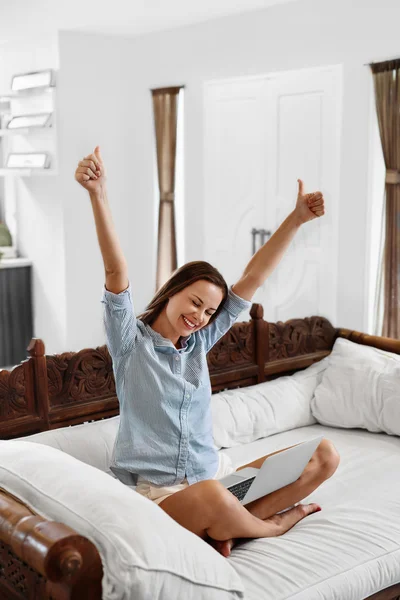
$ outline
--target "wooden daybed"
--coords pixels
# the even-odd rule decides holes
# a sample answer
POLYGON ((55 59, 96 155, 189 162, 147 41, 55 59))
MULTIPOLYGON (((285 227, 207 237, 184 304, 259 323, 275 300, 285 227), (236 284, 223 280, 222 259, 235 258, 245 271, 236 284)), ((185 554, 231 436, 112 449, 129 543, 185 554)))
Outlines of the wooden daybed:
MULTIPOLYGON (((0 371, 0 439, 10 439, 43 431, 110 417, 119 413, 111 360, 106 346, 74 352, 46 356, 43 340, 33 339, 28 348, 29 358, 10 371, 0 371)), ((0 600, 77 599, 93 600, 101 598, 102 564, 96 548, 90 541, 63 524, 45 520, 0 487, 0 600)), ((323 316, 275 323, 264 322, 262 305, 255 304, 251 307, 251 321, 238 323, 216 344, 208 356, 208 362, 213 392, 255 384, 303 369, 328 355, 337 337, 400 354, 400 340, 371 336, 346 329, 336 329, 323 316)), ((394 600, 400 598, 400 583, 368 597, 375 600, 394 600)))

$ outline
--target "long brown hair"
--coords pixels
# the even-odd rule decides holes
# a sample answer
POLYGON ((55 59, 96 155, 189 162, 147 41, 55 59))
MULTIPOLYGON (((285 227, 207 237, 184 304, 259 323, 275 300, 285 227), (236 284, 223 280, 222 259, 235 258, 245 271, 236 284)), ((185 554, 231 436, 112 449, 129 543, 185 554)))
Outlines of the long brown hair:
POLYGON ((216 268, 204 261, 192 261, 184 265, 175 271, 169 279, 157 292, 143 313, 137 317, 150 326, 161 313, 168 302, 170 298, 198 280, 207 280, 220 288, 223 292, 223 297, 221 303, 211 317, 208 323, 209 324, 218 316, 228 295, 228 287, 223 277, 216 268))

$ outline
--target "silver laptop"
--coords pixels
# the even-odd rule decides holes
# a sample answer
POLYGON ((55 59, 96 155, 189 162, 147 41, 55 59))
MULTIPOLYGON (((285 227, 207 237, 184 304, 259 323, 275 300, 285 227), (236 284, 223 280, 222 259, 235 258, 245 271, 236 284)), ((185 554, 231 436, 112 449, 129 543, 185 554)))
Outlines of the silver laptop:
POLYGON ((255 468, 247 467, 238 471, 219 480, 222 484, 238 498, 243 506, 289 484, 297 480, 300 476, 324 436, 320 436, 311 440, 303 442, 271 456, 265 460, 261 468, 255 468))

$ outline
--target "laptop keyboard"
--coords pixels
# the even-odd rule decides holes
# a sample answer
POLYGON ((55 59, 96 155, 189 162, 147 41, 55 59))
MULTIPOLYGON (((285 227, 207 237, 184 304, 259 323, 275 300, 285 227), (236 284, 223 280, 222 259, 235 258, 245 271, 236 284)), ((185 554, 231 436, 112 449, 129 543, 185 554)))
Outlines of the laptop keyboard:
POLYGON ((228 488, 227 489, 238 498, 240 502, 245 496, 247 492, 255 478, 255 476, 242 482, 233 485, 228 488))

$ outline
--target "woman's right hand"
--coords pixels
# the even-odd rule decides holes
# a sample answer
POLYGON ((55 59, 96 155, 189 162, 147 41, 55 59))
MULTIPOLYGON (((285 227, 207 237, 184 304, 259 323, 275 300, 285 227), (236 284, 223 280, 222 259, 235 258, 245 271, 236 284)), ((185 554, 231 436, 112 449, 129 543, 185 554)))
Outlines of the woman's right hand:
POLYGON ((93 153, 88 155, 78 163, 78 166, 75 172, 75 180, 86 189, 89 193, 99 191, 104 186, 106 179, 106 175, 104 165, 101 156, 99 146, 96 146, 93 153))

